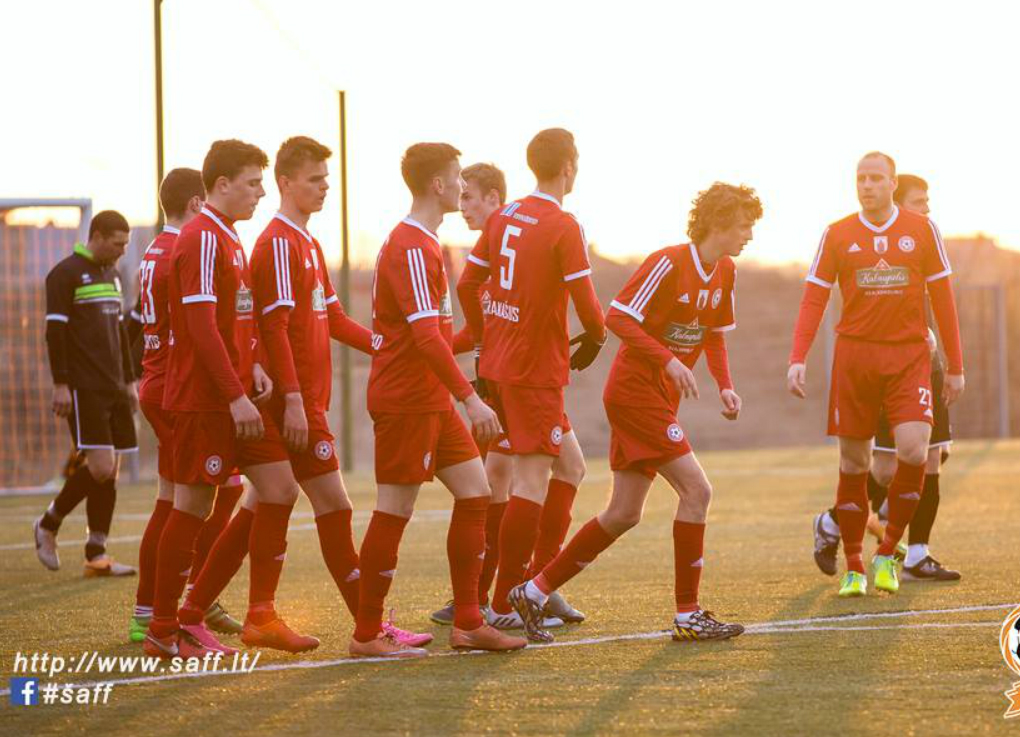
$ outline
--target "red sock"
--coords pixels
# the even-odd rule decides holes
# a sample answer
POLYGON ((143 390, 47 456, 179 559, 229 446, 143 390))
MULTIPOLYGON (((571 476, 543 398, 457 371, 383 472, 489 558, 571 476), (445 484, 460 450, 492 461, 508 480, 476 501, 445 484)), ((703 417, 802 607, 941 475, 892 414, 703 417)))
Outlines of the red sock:
POLYGON ((858 474, 848 474, 840 471, 836 499, 837 519, 844 548, 848 571, 865 572, 862 558, 863 544, 868 516, 869 504, 867 493, 867 485, 868 473, 858 474))
POLYGON ((480 606, 489 605, 489 593, 497 568, 499 560, 499 537, 500 527, 507 505, 506 501, 499 503, 490 503, 487 510, 485 532, 485 554, 479 579, 478 594, 480 606))
POLYGON ((384 603, 397 567, 399 546, 405 527, 410 520, 376 510, 373 514, 362 544, 360 555, 361 572, 358 610, 354 638, 361 642, 368 642, 374 639, 381 630, 384 603))
POLYGON ((323 558, 352 616, 356 618, 358 610, 360 579, 358 554, 354 543, 352 527, 352 509, 344 509, 328 513, 315 518, 323 558))
POLYGON ((255 624, 263 624, 275 618, 273 604, 286 554, 287 544, 287 530, 293 506, 286 504, 276 504, 259 502, 255 512, 250 535, 250 567, 249 618, 255 624))
POLYGON ((211 548, 229 522, 235 506, 244 490, 243 484, 234 486, 222 486, 217 489, 216 498, 212 514, 206 520, 196 540, 194 561, 192 567, 192 572, 189 578, 189 583, 194 584, 203 568, 211 548))
POLYGON ((174 508, 168 516, 158 548, 154 597, 154 612, 150 628, 157 637, 165 637, 171 634, 178 628, 177 613, 177 606, 188 576, 194 553, 194 543, 204 520, 174 508))
POLYGON ((559 553, 568 533, 571 522, 571 510, 577 491, 576 487, 564 481, 553 478, 549 482, 546 500, 541 513, 538 536, 531 565, 525 578, 532 578, 548 565, 559 553))
POLYGON ((167 520, 174 504, 169 500, 157 499, 155 506, 142 537, 139 550, 139 577, 136 595, 136 606, 152 608, 154 595, 156 572, 158 544, 167 520))
POLYGON ((522 582, 533 552, 537 536, 542 507, 536 503, 518 496, 511 496, 501 524, 499 540, 499 565, 492 605, 494 610, 500 613, 509 613, 511 609, 507 597, 511 589, 522 582))
POLYGON ((463 630, 475 630, 483 624, 478 604, 479 577, 484 556, 486 517, 489 500, 488 496, 455 500, 447 538, 447 552, 449 561, 454 601, 454 626, 463 630))
POLYGON ((575 535, 566 546, 534 579, 536 586, 548 595, 561 587, 595 560, 597 556, 610 546, 616 538, 608 533, 595 517, 588 521, 575 535))
POLYGON ((674 520, 673 529, 675 572, 675 596, 677 613, 691 612, 699 609, 698 597, 700 581, 703 568, 703 559, 705 523, 694 523, 674 520))
POLYGON ((897 468, 888 491, 888 519, 883 540, 877 550, 877 554, 887 556, 894 555, 896 546, 910 522, 919 503, 923 487, 925 464, 911 465, 898 459, 897 468))
POLYGON ((254 512, 242 506, 212 546, 204 566, 187 597, 178 614, 180 621, 189 624, 198 624, 203 620, 205 611, 214 603, 239 570, 249 550, 249 544, 254 512))

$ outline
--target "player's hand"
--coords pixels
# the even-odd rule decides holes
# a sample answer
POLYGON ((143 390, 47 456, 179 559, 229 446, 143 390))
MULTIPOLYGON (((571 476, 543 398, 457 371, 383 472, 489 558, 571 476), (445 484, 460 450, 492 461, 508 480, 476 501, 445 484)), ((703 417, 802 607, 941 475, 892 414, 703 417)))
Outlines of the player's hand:
POLYGON ((700 397, 693 372, 677 358, 673 358, 666 366, 666 371, 667 375, 675 384, 681 395, 681 399, 690 398, 698 399, 700 397))
POLYGON ((255 395, 252 399, 255 404, 259 405, 268 400, 272 393, 273 387, 273 383, 269 376, 263 369, 260 364, 255 363, 253 367, 253 382, 255 395))
POLYGON ((229 407, 232 419, 234 423, 236 437, 242 440, 258 440, 264 435, 264 427, 261 415, 252 401, 245 394, 230 403, 229 407))
POLYGON ((305 451, 308 444, 308 422, 300 392, 293 392, 285 395, 285 407, 283 423, 283 437, 288 447, 296 451, 305 451))
POLYGON ((731 389, 725 389, 720 392, 720 398, 724 407, 721 414, 727 419, 732 421, 738 418, 742 405, 742 399, 731 389))
POLYGON ((582 371, 593 363, 604 345, 605 339, 601 342, 596 341, 585 332, 575 337, 570 341, 570 345, 579 344, 570 357, 570 369, 578 371, 582 371))
POLYGON ((963 392, 965 387, 965 377, 962 373, 957 375, 951 374, 946 374, 943 386, 943 399, 947 406, 952 404, 959 399, 963 392))
POLYGON ((465 409, 472 426, 474 436, 481 443, 492 442, 502 431, 498 418, 494 410, 484 403, 477 394, 473 393, 464 400, 465 409))
POLYGON ((795 396, 801 398, 806 398, 806 393, 805 389, 806 381, 806 366, 802 363, 794 363, 789 366, 787 378, 787 387, 789 392, 795 396))
POLYGON ((65 418, 70 415, 72 406, 72 396, 68 385, 64 384, 56 384, 53 389, 52 404, 52 410, 57 417, 65 418))
POLYGON ((137 382, 130 382, 126 387, 129 406, 133 414, 138 412, 140 407, 139 395, 138 394, 137 382))

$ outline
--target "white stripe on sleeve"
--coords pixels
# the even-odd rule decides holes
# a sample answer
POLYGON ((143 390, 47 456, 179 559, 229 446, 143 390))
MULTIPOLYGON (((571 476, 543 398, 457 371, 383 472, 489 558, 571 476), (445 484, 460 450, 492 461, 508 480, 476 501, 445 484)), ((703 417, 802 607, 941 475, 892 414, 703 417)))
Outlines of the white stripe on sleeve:
POLYGON ((822 255, 829 229, 830 228, 826 228, 821 239, 814 259, 809 270, 807 281, 829 289, 833 287, 832 283, 818 277, 816 272, 822 255))
POLYGON ((663 256, 649 274, 629 304, 630 308, 639 313, 643 314, 645 309, 656 291, 663 278, 673 268, 672 264, 667 256, 663 256))

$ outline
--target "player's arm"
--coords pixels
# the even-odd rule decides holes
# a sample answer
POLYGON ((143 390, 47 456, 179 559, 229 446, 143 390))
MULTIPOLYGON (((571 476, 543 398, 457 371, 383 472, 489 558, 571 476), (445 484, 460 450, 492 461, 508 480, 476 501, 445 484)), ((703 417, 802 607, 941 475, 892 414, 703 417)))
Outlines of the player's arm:
POLYGON ((488 252, 487 229, 484 229, 468 257, 456 288, 458 298, 467 323, 467 327, 476 346, 481 344, 484 326, 484 316, 480 299, 481 286, 490 278, 491 269, 488 252))
POLYGON ((948 364, 944 386, 944 398, 947 404, 954 402, 962 394, 965 384, 962 346, 960 337, 958 317, 953 290, 949 277, 952 271, 938 228, 929 220, 932 240, 925 252, 924 267, 931 306, 942 342, 948 364))
POLYGON ((257 244, 251 264, 260 337, 272 376, 276 377, 277 389, 284 398, 285 405, 282 434, 287 446, 299 451, 307 448, 308 424, 291 344, 289 338, 289 319, 295 304, 291 273, 302 266, 288 240, 279 236, 257 244))
POLYGON ((46 340, 52 378, 54 386, 52 401, 52 411, 60 417, 67 417, 71 411, 72 401, 69 385, 68 351, 67 344, 69 318, 73 301, 73 283, 65 276, 64 269, 56 268, 46 276, 46 340))
POLYGON ((215 275, 218 269, 224 268, 216 238, 207 232, 195 231, 188 236, 180 236, 175 246, 175 257, 178 261, 178 277, 180 281, 182 316, 195 349, 197 362, 207 371, 217 390, 228 404, 238 437, 245 440, 260 438, 264 431, 260 414, 246 394, 243 386, 231 363, 228 351, 219 331, 216 319, 217 296, 215 275))
POLYGON ((683 398, 699 396, 693 373, 671 351, 649 335, 643 326, 646 319, 660 311, 669 309, 676 292, 677 276, 674 268, 666 253, 659 251, 649 256, 628 281, 615 299, 611 301, 606 323, 608 328, 633 350, 654 365, 663 367, 683 398))
POLYGON ((441 333, 437 306, 440 302, 440 291, 438 287, 444 277, 441 261, 428 249, 412 247, 396 255, 397 261, 394 288, 394 293, 411 328, 414 342, 427 364, 453 396, 464 405, 476 435, 482 442, 496 438, 500 431, 499 423, 494 412, 484 404, 458 366, 451 347, 441 333))
POLYGON ((139 402, 134 363, 134 354, 126 323, 132 321, 121 314, 119 322, 119 341, 121 356, 123 377, 129 402, 132 412, 137 412, 139 408, 139 402))
POLYGON ((581 225, 571 217, 555 249, 561 272, 575 309, 585 334, 575 341, 581 344, 571 357, 571 369, 582 370, 594 361, 605 342, 607 335, 604 315, 592 282, 587 243, 581 225))
POLYGON ((725 330, 713 329, 706 333, 703 345, 709 371, 716 382, 724 408, 722 413, 725 418, 731 420, 736 420, 742 407, 742 400, 734 389, 729 367, 727 348, 725 338, 725 330))
MULTIPOLYGON (((330 335, 332 339, 352 347, 370 356, 374 351, 372 347, 372 331, 356 321, 345 311, 331 282, 328 272, 324 268, 324 292, 330 335)), ((320 247, 315 242, 314 246, 318 253, 319 262, 324 264, 325 260, 320 247)))
POLYGON ((823 235, 814 260, 808 274, 794 330, 792 351, 790 355, 787 382, 788 391, 803 399, 806 395, 805 389, 806 379, 806 358, 821 323, 836 278, 838 267, 834 248, 828 246, 829 229, 823 235))

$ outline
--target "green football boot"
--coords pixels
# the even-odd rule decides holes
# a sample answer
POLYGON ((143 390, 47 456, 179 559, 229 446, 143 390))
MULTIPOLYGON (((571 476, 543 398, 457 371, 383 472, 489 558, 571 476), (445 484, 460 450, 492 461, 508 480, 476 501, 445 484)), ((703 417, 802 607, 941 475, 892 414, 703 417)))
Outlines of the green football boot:
POLYGON ((129 641, 136 643, 140 643, 145 640, 148 627, 152 617, 131 616, 129 627, 129 641))
POLYGON ((866 575, 855 571, 847 571, 841 579, 841 586, 838 595, 843 598, 856 597, 861 597, 867 595, 867 579, 866 575))
POLYGON ((875 587, 879 590, 889 593, 896 593, 899 588, 899 584, 897 574, 897 564, 895 558, 891 556, 875 555, 872 562, 875 587))

